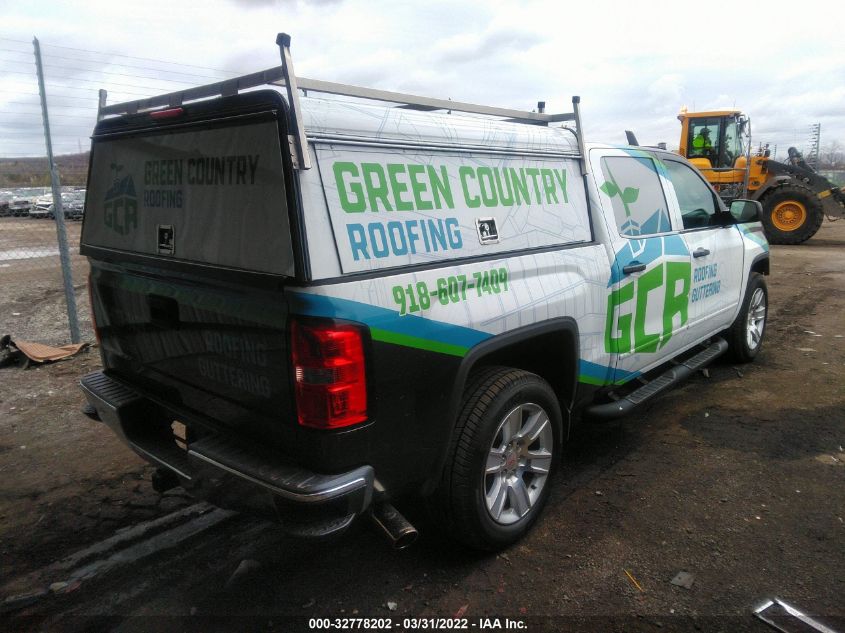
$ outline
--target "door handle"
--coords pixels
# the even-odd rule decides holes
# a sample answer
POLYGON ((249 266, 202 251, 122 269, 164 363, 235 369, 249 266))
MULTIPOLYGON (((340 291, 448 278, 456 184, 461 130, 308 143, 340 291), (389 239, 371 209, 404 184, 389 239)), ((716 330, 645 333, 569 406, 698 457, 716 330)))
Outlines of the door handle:
POLYGON ((629 274, 642 271, 646 269, 646 265, 635 260, 626 265, 622 270, 625 275, 629 274))
POLYGON ((697 258, 709 255, 710 254, 710 250, 704 248, 698 247, 693 253, 693 258, 697 258))

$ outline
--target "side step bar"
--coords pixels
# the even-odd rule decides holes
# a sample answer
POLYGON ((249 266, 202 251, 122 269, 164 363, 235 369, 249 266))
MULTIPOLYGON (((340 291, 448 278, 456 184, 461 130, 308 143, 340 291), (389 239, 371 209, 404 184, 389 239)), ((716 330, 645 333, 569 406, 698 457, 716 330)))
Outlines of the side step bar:
POLYGON ((709 364, 728 350, 728 344, 723 338, 715 337, 707 348, 682 363, 674 366, 656 378, 621 399, 609 403, 596 405, 587 408, 586 412, 589 416, 598 420, 611 420, 622 416, 628 413, 637 406, 662 392, 669 387, 687 378, 693 373, 709 364))

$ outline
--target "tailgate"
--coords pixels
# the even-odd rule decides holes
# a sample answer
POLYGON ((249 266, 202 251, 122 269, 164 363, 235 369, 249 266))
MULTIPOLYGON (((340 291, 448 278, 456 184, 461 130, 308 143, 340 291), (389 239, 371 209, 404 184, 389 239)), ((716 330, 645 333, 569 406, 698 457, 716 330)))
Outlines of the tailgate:
POLYGON ((92 306, 97 322, 104 365, 110 372, 176 413, 217 429, 229 428, 243 435, 280 440, 290 440, 296 428, 289 381, 289 364, 286 328, 287 308, 282 293, 274 290, 223 284, 210 280, 148 270, 141 273, 116 264, 92 261, 91 288, 92 306))

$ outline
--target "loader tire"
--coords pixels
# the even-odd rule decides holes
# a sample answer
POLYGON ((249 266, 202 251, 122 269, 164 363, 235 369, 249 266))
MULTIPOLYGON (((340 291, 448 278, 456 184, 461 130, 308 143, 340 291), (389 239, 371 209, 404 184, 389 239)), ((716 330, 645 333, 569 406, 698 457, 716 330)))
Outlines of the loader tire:
POLYGON ((770 189, 762 199, 763 213, 762 221, 768 241, 773 244, 793 245, 801 243, 811 238, 820 229, 824 216, 822 203, 812 190, 805 186, 796 182, 787 182, 770 189))

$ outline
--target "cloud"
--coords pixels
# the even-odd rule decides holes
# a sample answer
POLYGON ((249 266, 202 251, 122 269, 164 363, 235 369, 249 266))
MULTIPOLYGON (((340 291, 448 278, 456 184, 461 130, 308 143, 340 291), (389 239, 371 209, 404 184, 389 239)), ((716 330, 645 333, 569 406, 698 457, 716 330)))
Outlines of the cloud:
POLYGON ((474 33, 458 34, 435 43, 433 51, 433 60, 438 63, 447 64, 457 64, 484 62, 503 62, 513 50, 523 52, 543 42, 547 38, 535 32, 497 29, 481 33, 474 33))
MULTIPOLYGON (((735 29, 715 28, 708 33, 706 49, 686 43, 699 8, 682 4, 655 10, 630 1, 598 0, 576 4, 537 0, 429 0, 419 3, 373 0, 208 0, 199 11, 196 4, 158 0, 125 5, 118 12, 105 0, 73 4, 47 0, 40 2, 0 3, 4 36, 21 42, 7 45, 24 53, 0 53, 0 129, 17 133, 0 139, 0 155, 24 130, 35 130, 25 138, 40 138, 37 97, 20 92, 35 92, 31 40, 36 33, 57 68, 47 69, 54 128, 73 146, 89 131, 96 111, 97 87, 107 86, 111 102, 164 92, 280 64, 275 34, 283 30, 293 35, 292 52, 297 73, 308 77, 499 106, 530 109, 544 99, 550 112, 569 111, 571 95, 580 94, 588 141, 624 142, 623 129, 634 129, 642 142, 677 142, 680 128, 675 114, 682 105, 697 109, 734 104, 752 117, 755 141, 803 145, 810 124, 822 122, 822 143, 845 139, 845 46, 836 20, 818 20, 818 10, 789 13, 790 33, 814 33, 812 38, 779 37, 767 39, 762 63, 750 63, 735 29)), ((783 11, 755 14, 755 33, 783 31, 783 11)), ((716 2, 714 15, 731 15, 732 4, 716 2)))

